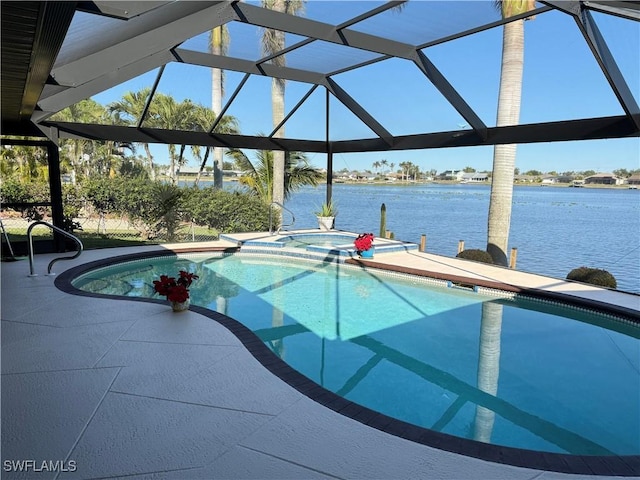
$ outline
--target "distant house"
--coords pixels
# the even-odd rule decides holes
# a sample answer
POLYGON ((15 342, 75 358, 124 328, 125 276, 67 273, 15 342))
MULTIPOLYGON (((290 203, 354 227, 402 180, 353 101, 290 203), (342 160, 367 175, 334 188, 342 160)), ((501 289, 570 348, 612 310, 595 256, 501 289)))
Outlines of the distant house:
POLYGON ((372 173, 367 171, 363 172, 353 170, 348 172, 343 171, 339 172, 333 172, 333 178, 338 180, 345 181, 373 181, 376 177, 376 175, 372 173))
POLYGON ((574 181, 574 177, 573 176, 565 175, 561 175, 557 177, 556 181, 559 183, 571 183, 574 181))
POLYGON ((636 174, 631 176, 627 179, 627 184, 632 185, 640 185, 640 174, 636 174))
MULTIPOLYGON (((176 171, 177 175, 186 176, 197 176, 197 175, 199 171, 199 167, 192 167, 184 165, 182 166, 177 167, 176 171)), ((166 173, 169 174, 170 170, 169 168, 166 173)))
POLYGON ((590 176, 584 179, 585 184, 595 184, 612 185, 616 185, 623 184, 624 180, 611 173, 598 173, 598 174, 590 176))
POLYGON ((461 181, 464 174, 465 173, 461 170, 446 170, 438 175, 439 180, 452 180, 461 181))
POLYGON ((463 173, 461 180, 463 182, 469 182, 473 183, 480 182, 487 182, 489 178, 487 173, 474 172, 472 173, 463 173))
POLYGON ((530 175, 515 175, 514 179, 516 183, 533 183, 537 181, 538 181, 539 177, 530 175))

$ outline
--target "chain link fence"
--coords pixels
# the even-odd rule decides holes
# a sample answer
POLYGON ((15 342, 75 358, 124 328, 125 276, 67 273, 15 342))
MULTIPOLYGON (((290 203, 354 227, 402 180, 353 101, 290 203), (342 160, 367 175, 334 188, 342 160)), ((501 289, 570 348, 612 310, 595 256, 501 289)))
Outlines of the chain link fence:
MULTIPOLYGON (((176 230, 173 239, 168 238, 166 232, 149 232, 142 224, 130 221, 126 216, 120 216, 91 213, 83 211, 72 220, 73 224, 72 233, 82 240, 86 248, 132 244, 148 243, 153 244, 170 242, 175 243, 209 241, 218 239, 218 232, 203 226, 197 225, 193 222, 181 222, 176 230)), ((0 211, 0 219, 6 235, 12 243, 27 241, 27 229, 35 220, 25 217, 22 211, 2 207, 0 211)), ((51 230, 44 226, 37 226, 31 231, 35 242, 39 239, 50 239, 53 235, 51 230)), ((39 206, 38 210, 42 220, 53 224, 50 207, 39 206)), ((2 242, 6 244, 6 237, 2 234, 2 242)))

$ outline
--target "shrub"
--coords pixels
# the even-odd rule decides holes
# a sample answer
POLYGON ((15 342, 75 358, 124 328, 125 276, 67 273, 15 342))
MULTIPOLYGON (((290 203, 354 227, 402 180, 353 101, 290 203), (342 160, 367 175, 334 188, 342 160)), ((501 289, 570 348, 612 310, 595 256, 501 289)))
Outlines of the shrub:
POLYGON ((614 276, 606 270, 598 269, 583 266, 572 270, 567 276, 567 279, 598 286, 601 286, 614 289, 617 288, 617 282, 614 276))
POLYGON ((266 231, 269 227, 269 206, 264 204, 260 199, 253 195, 239 192, 230 192, 209 187, 201 189, 193 188, 188 190, 184 204, 184 208, 188 216, 194 220, 196 224, 203 225, 224 233, 232 233, 258 231, 266 231))
POLYGON ((96 211, 104 214, 115 210, 117 203, 117 186, 114 180, 107 178, 98 177, 84 181, 82 185, 82 193, 96 211))
POLYGON ((155 231, 165 233, 167 241, 171 242, 175 242, 177 237, 177 231, 182 217, 181 213, 181 199, 183 195, 182 189, 175 185, 169 184, 155 183, 152 192, 152 206, 149 217, 144 220, 148 223, 152 225, 155 231))
POLYGON ((79 196, 79 190, 73 185, 66 184, 62 186, 63 202, 63 223, 62 228, 71 233, 77 230, 82 230, 81 224, 75 221, 75 218, 79 217, 82 206, 82 200, 79 196))
POLYGON ((469 250, 464 250, 455 257, 465 259, 488 264, 493 264, 493 260, 490 254, 484 250, 476 249, 467 249, 469 250))
MULTIPOLYGON (((45 183, 41 182, 24 182, 14 179, 9 179, 2 182, 2 187, 0 195, 0 200, 1 204, 12 203, 50 202, 49 186, 45 183)), ((49 207, 43 206, 30 206, 19 209, 23 217, 31 221, 42 220, 49 210, 49 207)))

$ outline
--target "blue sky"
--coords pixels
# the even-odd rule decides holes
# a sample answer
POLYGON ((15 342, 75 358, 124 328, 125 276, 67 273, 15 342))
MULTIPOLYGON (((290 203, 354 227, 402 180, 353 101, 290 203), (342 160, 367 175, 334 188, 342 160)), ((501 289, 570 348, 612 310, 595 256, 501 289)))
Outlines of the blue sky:
MULTIPOLYGON (((559 12, 548 12, 525 24, 525 68, 520 122, 554 121, 585 117, 620 115, 623 111, 572 19, 559 12)), ((336 82, 367 109, 387 130, 396 135, 457 129, 466 123, 412 63, 394 59, 333 77, 336 82)), ((499 81, 502 28, 495 29, 425 49, 424 54, 445 74, 452 84, 489 127, 495 125, 499 81)), ((604 172, 619 168, 640 169, 640 138, 630 139, 519 145, 516 165, 522 171, 533 169, 545 171, 594 170, 604 172)), ((398 152, 375 152, 334 155, 334 169, 371 169, 373 162, 385 159, 390 163, 410 161, 424 169, 441 171, 469 166, 481 170, 491 170, 493 147, 469 147, 398 152)), ((640 103, 640 23, 595 13, 594 17, 636 99, 640 103)), ((271 132, 270 78, 251 77, 227 113, 238 118, 242 134, 267 134, 271 132)), ((210 69, 174 63, 167 66, 158 91, 173 95, 178 101, 187 98, 207 106, 211 105, 210 69)), ((319 87, 286 125, 286 137, 323 140, 325 136, 325 91, 319 87)), ((332 140, 374 137, 373 133, 344 107, 332 98, 330 107, 332 140)), ((306 3, 306 16, 315 20, 329 14, 340 21, 372 8, 370 3, 357 1, 337 3, 311 0, 306 3)), ((259 29, 236 23, 230 25, 231 43, 229 55, 251 59, 259 58, 259 29)), ((312 67, 316 57, 331 58, 339 68, 341 58, 332 45, 315 43, 306 50, 287 58, 288 65, 299 68, 312 67)), ((153 71, 93 98, 103 104, 116 100, 126 92, 151 85, 157 74, 153 71)), ((286 104, 291 109, 308 90, 310 85, 288 82, 286 104)), ((417 25, 408 24, 405 31, 394 33, 404 41, 425 41, 427 33, 417 25)), ((226 101, 245 74, 226 71, 226 101)), ((186 42, 184 48, 206 50, 206 33, 186 42)), ((429 8, 432 2, 414 1, 408 3, 402 15, 429 8)), ((157 163, 168 163, 167 147, 156 144, 152 150, 157 163)), ((471 15, 494 15, 486 2, 474 2, 471 15)), ((325 155, 308 154, 315 166, 325 167, 325 155)), ((372 21, 358 28, 364 31, 376 31, 376 23, 372 21)), ((437 24, 446 30, 448 21, 444 18, 437 24)), ((363 52, 355 51, 348 54, 360 58, 363 52)), ((301 37, 290 37, 288 43, 295 43, 301 37)), ((452 15, 462 12, 452 6, 452 15)))

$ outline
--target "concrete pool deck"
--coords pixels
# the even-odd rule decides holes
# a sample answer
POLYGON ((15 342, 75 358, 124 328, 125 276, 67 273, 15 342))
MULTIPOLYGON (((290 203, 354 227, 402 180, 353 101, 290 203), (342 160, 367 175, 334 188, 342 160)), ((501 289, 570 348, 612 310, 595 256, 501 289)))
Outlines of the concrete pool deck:
MULTIPOLYGON (((45 276, 47 264, 57 255, 37 255, 35 261, 36 277, 29 277, 28 260, 2 263, 2 478, 58 478, 209 479, 213 478, 300 479, 310 478, 573 479, 586 477, 494 463, 429 447, 377 430, 336 412, 305 396, 265 368, 227 328, 194 310, 175 314, 164 304, 71 295, 54 286, 55 276, 45 276), (16 472, 20 460, 34 460, 28 472, 16 472), (42 471, 42 462, 60 462, 54 472, 42 471)), ((618 306, 640 316, 640 297, 526 273, 412 251, 377 255, 373 262, 531 289, 561 293, 618 306)), ((54 264, 56 274, 85 263, 126 254, 212 247, 235 247, 229 242, 88 250, 77 259, 54 264)), ((629 460, 630 474, 639 462, 629 460)))

